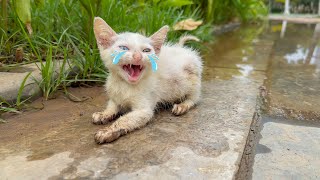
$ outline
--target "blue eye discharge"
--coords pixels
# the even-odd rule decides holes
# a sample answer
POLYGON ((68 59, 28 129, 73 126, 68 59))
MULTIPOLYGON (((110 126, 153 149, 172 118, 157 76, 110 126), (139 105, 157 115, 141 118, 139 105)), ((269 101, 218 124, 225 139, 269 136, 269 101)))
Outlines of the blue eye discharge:
POLYGON ((155 72, 158 68, 156 61, 159 60, 159 59, 156 54, 150 54, 152 55, 148 55, 150 61, 152 66, 152 70, 155 72))

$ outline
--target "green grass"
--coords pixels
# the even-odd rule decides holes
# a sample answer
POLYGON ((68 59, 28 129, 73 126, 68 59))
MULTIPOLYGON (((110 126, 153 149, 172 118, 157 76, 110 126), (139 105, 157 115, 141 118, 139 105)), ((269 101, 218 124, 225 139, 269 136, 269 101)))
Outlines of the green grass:
POLYGON ((199 3, 203 8, 205 12, 205 17, 207 22, 212 22, 216 24, 225 23, 227 22, 236 20, 245 22, 252 21, 260 20, 267 15, 268 11, 267 8, 262 0, 203 0, 199 3))
MULTIPOLYGON (((165 0, 161 1, 133 0, 38 0, 33 2, 31 7, 33 35, 29 35, 22 21, 18 17, 12 2, 7 5, 7 15, 2 11, 0 22, 0 62, 4 63, 7 67, 17 65, 36 62, 40 63, 39 68, 42 74, 42 80, 38 84, 44 96, 47 100, 53 93, 59 89, 64 89, 72 84, 99 82, 103 82, 107 76, 107 72, 101 60, 94 37, 93 30, 93 17, 100 16, 117 32, 129 31, 142 33, 146 35, 150 35, 166 24, 172 27, 177 22, 188 18, 192 18, 196 20, 205 20, 205 23, 197 29, 189 32, 181 31, 172 31, 168 33, 168 41, 176 41, 182 34, 187 33, 195 35, 204 41, 208 41, 212 40, 212 23, 219 23, 228 21, 235 17, 239 17, 244 20, 254 19, 263 14, 263 4, 260 4, 258 0, 205 0, 199 1, 193 0, 165 0), (24 54, 22 62, 16 62, 15 55, 17 48, 23 48, 24 54), (58 61, 63 64, 58 67, 58 61)), ((198 43, 194 47, 201 47, 198 43)), ((5 7, 2 2, 1 8, 5 7)))
POLYGON ((40 81, 35 80, 39 86, 42 91, 43 95, 46 100, 48 100, 52 94, 53 93, 61 86, 62 82, 66 79, 67 75, 65 69, 67 60, 67 56, 66 49, 64 49, 64 57, 61 63, 53 60, 53 48, 51 45, 46 55, 46 60, 45 62, 41 61, 40 64, 39 69, 41 73, 42 77, 42 80, 40 81))

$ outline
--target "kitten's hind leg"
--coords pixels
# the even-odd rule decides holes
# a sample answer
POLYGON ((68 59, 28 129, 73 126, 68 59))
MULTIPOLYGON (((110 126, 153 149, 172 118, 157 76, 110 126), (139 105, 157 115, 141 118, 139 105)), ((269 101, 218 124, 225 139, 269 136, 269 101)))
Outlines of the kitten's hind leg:
POLYGON ((121 136, 127 134, 127 133, 144 126, 150 121, 153 115, 153 110, 151 109, 143 109, 141 110, 135 110, 123 116, 122 116, 118 119, 109 127, 99 130, 94 136, 96 143, 100 144, 105 143, 111 142, 117 139, 121 136))
POLYGON ((183 114, 187 112, 199 101, 200 97, 201 82, 200 78, 196 77, 195 78, 193 82, 194 82, 192 86, 190 86, 191 91, 187 95, 185 100, 178 104, 174 104, 172 110, 172 112, 173 114, 178 116, 183 114))
POLYGON ((178 104, 174 104, 172 110, 172 112, 173 114, 178 116, 183 114, 189 111, 189 109, 191 109, 195 104, 194 102, 188 99, 189 100, 186 100, 178 104))
POLYGON ((119 111, 119 109, 117 105, 111 100, 109 100, 107 106, 105 110, 101 112, 97 112, 93 113, 92 118, 92 123, 98 125, 105 124, 114 119, 117 115, 119 111))

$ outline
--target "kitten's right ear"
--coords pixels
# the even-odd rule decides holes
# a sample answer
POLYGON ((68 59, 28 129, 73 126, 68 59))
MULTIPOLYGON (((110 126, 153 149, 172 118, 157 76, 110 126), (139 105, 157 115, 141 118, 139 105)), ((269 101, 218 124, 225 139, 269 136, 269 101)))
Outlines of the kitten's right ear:
POLYGON ((105 49, 111 46, 113 42, 113 37, 117 36, 116 32, 101 18, 99 17, 95 17, 94 20, 94 32, 97 42, 99 49, 105 49))
POLYGON ((160 51, 161 47, 165 41, 167 36, 167 34, 169 30, 169 26, 167 25, 166 25, 161 28, 155 33, 151 36, 150 37, 151 41, 152 39, 152 44, 154 48, 156 53, 158 54, 160 51))

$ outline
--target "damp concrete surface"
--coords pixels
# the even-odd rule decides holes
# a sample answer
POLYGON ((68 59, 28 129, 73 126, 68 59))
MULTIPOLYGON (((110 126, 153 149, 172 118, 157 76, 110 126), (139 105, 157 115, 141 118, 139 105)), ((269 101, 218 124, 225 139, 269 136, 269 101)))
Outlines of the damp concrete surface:
POLYGON ((267 117, 262 117, 263 124, 263 128, 260 134, 261 138, 256 147, 256 152, 253 169, 252 179, 319 179, 320 177, 320 133, 320 123, 317 123, 309 121, 296 121, 292 119, 273 118, 267 117))
POLYGON ((261 132, 257 134, 259 140, 256 145, 255 150, 255 156, 252 169, 252 179, 320 179, 320 84, 320 24, 313 25, 307 24, 295 24, 284 21, 279 23, 271 24, 270 31, 273 36, 274 42, 273 50, 269 58, 269 66, 267 72, 267 78, 264 83, 264 91, 261 98, 264 104, 261 108, 265 111, 261 119, 261 132))
MULTIPOLYGON (((305 56, 298 60, 289 62, 285 57, 304 47, 304 55, 312 47, 315 25, 288 25, 287 38, 293 36, 289 32, 303 30, 305 36, 311 37, 303 40, 289 40, 291 50, 281 46, 283 32, 281 23, 271 23, 266 26, 245 26, 217 37, 214 45, 209 45, 204 57, 204 68, 202 86, 202 100, 197 106, 183 116, 175 116, 170 113, 170 109, 157 112, 152 120, 146 127, 128 134, 111 143, 100 145, 95 144, 93 136, 96 131, 106 125, 91 125, 91 117, 92 113, 103 109, 107 100, 103 87, 81 88, 70 88, 69 92, 83 100, 82 102, 73 102, 61 93, 57 94, 56 98, 48 101, 38 99, 30 105, 31 109, 19 115, 4 114, 3 116, 7 123, 0 124, 0 179, 235 179, 239 169, 250 130, 253 117, 259 107, 258 100, 262 99, 264 112, 270 114, 269 121, 274 121, 279 124, 276 119, 290 117, 292 123, 291 127, 303 127, 310 128, 310 126, 293 125, 297 121, 309 121, 317 124, 317 114, 320 107, 305 111, 304 106, 294 105, 292 98, 298 98, 305 99, 307 104, 319 103, 315 98, 319 98, 319 88, 314 91, 319 73, 319 59, 315 56, 319 50, 319 46, 315 45, 311 56, 313 60, 307 60, 305 56), (308 81, 305 86, 311 86, 302 90, 289 83, 293 79, 299 79, 299 75, 304 76, 304 71, 308 72, 308 76, 299 82, 308 81), (303 96, 309 97, 310 91, 313 98, 305 98, 303 96)), ((288 174, 282 167, 289 163, 278 163, 294 157, 282 152, 282 160, 278 158, 282 151, 276 144, 281 141, 285 148, 289 148, 293 152, 305 154, 300 156, 309 168, 295 168, 297 172, 305 170, 305 174, 314 170, 315 174, 311 178, 318 177, 319 170, 317 158, 309 159, 320 151, 319 144, 319 138, 312 138, 319 134, 319 126, 312 126, 312 130, 304 132, 310 135, 303 134, 304 130, 293 131, 300 140, 301 146, 293 143, 284 143, 289 139, 281 138, 279 131, 275 132, 276 136, 270 135, 270 131, 277 131, 265 123, 262 129, 255 159, 252 169, 252 179, 268 179, 267 174, 278 173, 279 177, 293 178, 300 177, 298 173, 288 174), (311 147, 305 147, 301 142, 312 139, 311 147), (311 150, 301 150, 301 148, 311 148, 311 150)))

